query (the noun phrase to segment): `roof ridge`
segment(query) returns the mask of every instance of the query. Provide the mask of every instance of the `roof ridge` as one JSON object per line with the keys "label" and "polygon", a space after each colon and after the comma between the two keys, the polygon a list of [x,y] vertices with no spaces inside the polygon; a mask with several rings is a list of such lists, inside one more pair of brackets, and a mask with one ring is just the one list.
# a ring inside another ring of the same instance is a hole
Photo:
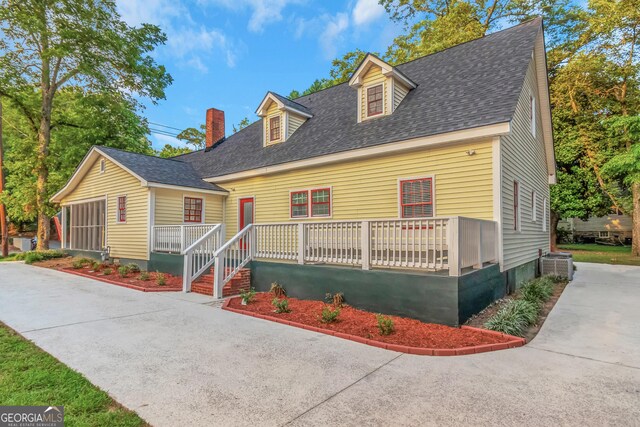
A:
{"label": "roof ridge", "polygon": [[[502,29],[471,40],[454,45],[436,52],[429,53],[399,64],[393,65],[393,67],[398,67],[432,56],[445,52],[466,44],[480,40],[483,40],[498,34],[515,29],[522,26],[531,24],[537,20],[543,21],[541,16],[537,16],[513,26]],[[348,79],[347,81],[336,84],[319,90],[307,95],[303,95],[294,99],[299,99],[313,95],[317,93],[343,85],[348,83]],[[369,52],[364,55],[370,54],[383,61],[385,60]]]}
{"label": "roof ridge", "polygon": [[[94,145],[93,147],[97,149],[102,149],[113,150],[129,154],[139,155],[156,159],[173,161],[184,164],[185,162],[179,160],[175,160],[173,157],[169,158],[166,158],[154,155],[129,151],[122,149],[101,145]],[[191,154],[189,153],[183,153],[186,154]]]}

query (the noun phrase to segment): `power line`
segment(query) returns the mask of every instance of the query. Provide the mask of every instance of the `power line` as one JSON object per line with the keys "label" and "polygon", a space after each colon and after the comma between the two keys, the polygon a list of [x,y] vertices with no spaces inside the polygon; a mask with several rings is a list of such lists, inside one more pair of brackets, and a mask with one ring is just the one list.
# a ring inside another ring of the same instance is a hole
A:
{"label": "power line", "polygon": [[150,133],[163,135],[172,137],[177,138],[177,134],[169,132],[163,130],[155,129],[150,129]]}
{"label": "power line", "polygon": [[151,122],[147,122],[151,125],[158,126],[165,128],[176,130],[181,132],[185,129],[181,129],[165,125],[157,123]]}

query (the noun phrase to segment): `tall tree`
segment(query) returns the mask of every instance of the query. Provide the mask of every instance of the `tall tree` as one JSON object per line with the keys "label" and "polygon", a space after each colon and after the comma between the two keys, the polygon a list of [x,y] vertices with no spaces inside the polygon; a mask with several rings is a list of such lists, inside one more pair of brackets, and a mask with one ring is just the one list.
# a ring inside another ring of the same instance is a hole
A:
{"label": "tall tree", "polygon": [[250,125],[250,121],[249,121],[248,117],[244,117],[237,125],[232,125],[233,133],[235,133],[241,130]]}
{"label": "tall tree", "polygon": [[[0,199],[0,250],[2,257],[8,257],[8,229],[6,209],[5,205],[1,198]],[[0,195],[1,197],[4,190],[5,181],[4,170],[4,153],[3,144],[2,121],[3,117],[2,110],[2,104],[0,101]]]}
{"label": "tall tree", "polygon": [[177,139],[178,139],[184,142],[188,145],[192,147],[192,150],[199,150],[205,148],[206,132],[206,127],[203,123],[198,129],[191,127],[187,128],[182,131],[177,135]]}
{"label": "tall tree", "polygon": [[[38,224],[38,249],[48,249],[50,218],[48,214],[47,186],[50,172],[48,161],[50,153],[52,114],[56,105],[54,101],[59,90],[66,85],[75,84],[100,92],[112,92],[126,95],[130,93],[149,98],[153,101],[164,98],[164,88],[172,81],[163,66],[158,66],[149,54],[156,45],[165,43],[166,37],[158,27],[146,24],[133,28],[121,20],[112,0],[61,0],[55,1],[33,0],[1,0],[0,7],[3,36],[0,40],[0,95],[10,99],[26,116],[37,138],[36,166],[36,205]],[[39,100],[37,107],[27,104],[24,94],[31,95],[34,89],[38,90]]]}

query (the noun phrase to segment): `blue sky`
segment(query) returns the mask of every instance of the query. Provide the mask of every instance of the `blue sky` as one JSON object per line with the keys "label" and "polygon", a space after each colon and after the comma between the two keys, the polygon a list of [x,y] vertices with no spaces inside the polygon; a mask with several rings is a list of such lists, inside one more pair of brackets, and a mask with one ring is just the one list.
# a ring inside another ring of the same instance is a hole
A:
{"label": "blue sky", "polygon": [[[118,9],[123,19],[131,25],[150,23],[160,26],[168,38],[167,44],[154,51],[155,60],[166,66],[175,81],[166,91],[166,99],[155,105],[148,103],[144,114],[150,122],[180,129],[197,126],[204,122],[206,108],[214,107],[225,111],[227,135],[231,133],[231,127],[245,117],[255,121],[255,111],[266,92],[270,90],[286,96],[293,88],[303,90],[317,78],[327,76],[332,59],[358,47],[366,51],[383,51],[402,30],[401,25],[391,22],[384,10],[375,0],[352,0],[346,1],[320,0],[118,0]],[[167,143],[178,146],[182,143],[171,136],[152,134],[151,139],[156,149]],[[155,124],[153,128],[163,129]],[[170,132],[178,132],[165,127]]]}

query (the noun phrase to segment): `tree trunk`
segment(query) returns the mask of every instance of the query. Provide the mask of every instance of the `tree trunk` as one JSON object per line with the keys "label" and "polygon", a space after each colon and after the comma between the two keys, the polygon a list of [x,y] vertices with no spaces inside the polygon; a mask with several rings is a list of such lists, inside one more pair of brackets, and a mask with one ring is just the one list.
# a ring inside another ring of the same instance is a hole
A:
{"label": "tree trunk", "polygon": [[557,251],[557,229],[560,218],[556,212],[550,209],[550,245],[552,253]]}
{"label": "tree trunk", "polygon": [[38,147],[36,163],[37,182],[36,189],[36,195],[37,217],[38,224],[37,233],[37,245],[36,250],[45,250],[49,248],[50,228],[50,219],[47,213],[47,190],[46,186],[49,172],[47,162],[50,139],[52,101],[45,93],[43,99],[42,115],[38,137]]}
{"label": "tree trunk", "polygon": [[[6,209],[4,204],[0,201],[0,249],[2,257],[7,257],[9,253],[8,244],[8,229]],[[0,100],[0,196],[3,193],[5,180],[4,175],[3,163],[4,157],[3,150],[2,127],[2,105]]]}
{"label": "tree trunk", "polygon": [[640,256],[640,183],[632,183],[633,212],[632,215],[632,256]]}

